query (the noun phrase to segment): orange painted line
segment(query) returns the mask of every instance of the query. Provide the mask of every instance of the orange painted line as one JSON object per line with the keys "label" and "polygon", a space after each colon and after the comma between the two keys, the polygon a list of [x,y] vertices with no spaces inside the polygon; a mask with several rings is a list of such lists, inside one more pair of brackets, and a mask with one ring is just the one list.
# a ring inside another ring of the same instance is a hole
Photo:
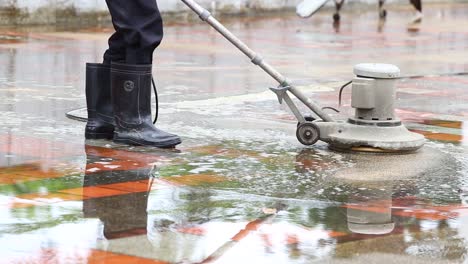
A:
{"label": "orange painted line", "polygon": [[77,201],[81,200],[82,196],[70,194],[62,193],[51,193],[49,194],[44,194],[46,195],[38,194],[27,194],[16,196],[16,197],[21,199],[32,200],[45,203],[54,203],[64,201]]}
{"label": "orange painted line", "polygon": [[[84,149],[82,145],[71,144],[64,142],[51,141],[43,139],[30,137],[5,135],[0,135],[0,152],[8,153],[16,155],[21,155],[36,158],[42,160],[48,160],[70,156],[83,155],[84,152],[88,155],[92,155],[111,158],[119,160],[121,167],[119,170],[135,169],[143,167],[148,167],[150,163],[166,161],[170,161],[167,158],[150,154],[133,152],[129,151],[111,149],[111,148],[98,147],[86,145]],[[40,173],[34,176],[43,178],[48,176],[53,177],[58,177],[63,175],[50,175],[46,172],[42,174]],[[105,170],[110,170],[104,166],[98,168]],[[95,166],[102,166],[100,165],[92,165]]]}
{"label": "orange painted line", "polygon": [[230,239],[233,241],[234,241],[238,242],[244,238],[252,231],[256,231],[263,222],[265,220],[261,219],[258,219],[248,223],[245,228],[239,231],[235,236]]}
{"label": "orange painted line", "polygon": [[86,165],[86,173],[88,174],[97,173],[105,171],[125,171],[142,169],[152,167],[148,163],[137,161],[125,160],[127,161],[121,160],[116,160],[105,164],[99,163],[90,163]]}
{"label": "orange painted line", "polygon": [[[21,208],[42,205],[46,205],[63,201],[79,201],[94,198],[98,198],[121,195],[125,194],[143,192],[147,192],[149,189],[149,183],[146,179],[142,181],[136,181],[112,184],[69,189],[60,190],[56,192],[44,195],[36,193],[15,196],[18,198],[32,201],[28,203],[17,202],[6,205],[10,208]],[[38,205],[37,202],[43,203]]]}
{"label": "orange painted line", "polygon": [[86,145],[86,154],[89,155],[120,160],[122,161],[135,162],[142,164],[146,164],[151,163],[158,161],[164,160],[167,158],[163,157],[149,154],[120,150],[110,148],[98,147],[94,146]]}
{"label": "orange painted line", "polygon": [[34,206],[37,206],[37,204],[23,203],[19,202],[15,202],[11,204],[8,204],[8,208],[15,209],[22,208],[26,208]]}
{"label": "orange painted line", "polygon": [[40,164],[35,164],[32,163],[28,164],[24,164],[19,166],[9,167],[0,168],[1,169],[0,173],[0,177],[9,177],[24,176],[36,178],[53,178],[58,177],[63,175],[63,174],[53,170],[45,170],[41,169]]}
{"label": "orange painted line", "polygon": [[180,228],[177,230],[178,232],[183,233],[195,235],[201,236],[206,234],[206,230],[200,227],[189,227],[185,228]]}
{"label": "orange painted line", "polygon": [[459,215],[456,213],[448,213],[434,212],[430,212],[426,210],[415,210],[413,211],[398,211],[392,212],[392,215],[415,218],[425,220],[446,220],[448,219],[457,217]]}
{"label": "orange painted line", "polygon": [[457,135],[441,133],[433,133],[429,134],[426,134],[425,137],[433,140],[444,141],[456,142],[460,142],[463,140],[463,136],[461,135]]}
{"label": "orange painted line", "polygon": [[128,194],[130,192],[118,190],[105,188],[105,186],[101,185],[99,187],[95,186],[86,187],[82,188],[69,189],[57,191],[60,193],[64,193],[68,194],[79,195],[83,197],[83,199],[90,198],[98,198],[102,197],[115,196],[124,194]]}
{"label": "orange painted line", "polygon": [[462,127],[463,122],[459,121],[454,121],[436,120],[426,120],[422,123],[429,125],[441,127],[452,128],[457,129],[461,129]]}
{"label": "orange painted line", "polygon": [[462,135],[458,135],[443,133],[434,133],[426,131],[418,130],[411,130],[414,132],[424,135],[426,138],[434,140],[443,141],[456,142],[460,142],[463,140],[463,136]]}
{"label": "orange painted line", "polygon": [[132,193],[139,192],[143,192],[148,191],[150,186],[149,184],[149,180],[145,180],[147,181],[136,181],[119,183],[104,185],[99,186],[101,187],[116,190],[128,192]]}
{"label": "orange painted line", "polygon": [[[413,197],[411,197],[405,201],[404,199],[396,199],[394,204],[389,203],[390,201],[382,200],[384,201],[377,201],[370,204],[367,203],[363,204],[346,204],[341,207],[370,212],[381,213],[387,213],[390,208],[392,211],[392,215],[428,220],[445,220],[451,218],[455,218],[459,216],[458,212],[452,212],[460,209],[468,209],[468,207],[462,206],[434,206],[427,204],[421,204],[422,201],[418,200]],[[374,206],[377,205],[382,205],[386,204],[389,206]],[[416,206],[420,207],[423,206],[423,208],[416,208]]]}
{"label": "orange painted line", "polygon": [[166,176],[165,181],[172,183],[174,183],[180,185],[190,186],[194,186],[206,183],[214,183],[227,181],[228,180],[224,177],[219,175],[213,174],[188,174],[190,175],[177,176],[167,177]]}
{"label": "orange painted line", "polygon": [[0,173],[0,185],[8,185],[21,183],[25,182],[39,180],[36,178],[19,175],[5,175]]}
{"label": "orange painted line", "polygon": [[43,179],[58,178],[70,173],[69,171],[63,171],[61,172],[53,170],[43,170],[40,166],[40,164],[30,163],[32,164],[26,164],[12,167],[8,167],[0,168],[0,184],[12,184]]}
{"label": "orange painted line", "polygon": [[333,238],[338,237],[346,236],[348,234],[346,233],[335,231],[328,231],[328,236]]}
{"label": "orange painted line", "polygon": [[92,254],[88,258],[88,262],[86,263],[93,264],[99,264],[103,263],[110,264],[164,264],[170,264],[166,262],[158,260],[155,260],[144,258],[139,257],[120,254],[96,250],[92,250]]}
{"label": "orange painted line", "polygon": [[[104,251],[100,250],[90,249],[89,251],[89,255],[85,256],[79,253],[74,254],[73,263],[86,263],[99,264],[103,263],[118,264],[124,263],[125,264],[134,264],[132,263],[141,264],[169,264],[168,262],[127,255]],[[33,255],[21,257],[16,257],[9,259],[2,259],[0,263],[55,263],[60,261],[62,252],[58,249],[52,248],[45,248]],[[83,249],[76,249],[82,253]]]}

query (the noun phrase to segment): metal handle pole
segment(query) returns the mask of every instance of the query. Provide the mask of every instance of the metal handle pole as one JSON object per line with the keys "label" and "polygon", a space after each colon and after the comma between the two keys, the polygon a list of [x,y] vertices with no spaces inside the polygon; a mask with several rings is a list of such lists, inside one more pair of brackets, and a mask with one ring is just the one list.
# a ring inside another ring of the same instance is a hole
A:
{"label": "metal handle pole", "polygon": [[290,86],[289,91],[314,112],[324,121],[330,122],[334,120],[324,112],[322,110],[318,105],[304,95],[298,90],[290,84],[288,80],[271,66],[262,59],[262,57],[252,50],[219,22],[219,21],[214,18],[209,11],[200,6],[198,3],[193,0],[180,0],[183,2],[198,15],[199,15],[200,19],[206,22],[210,25],[241,51],[248,57],[250,58],[253,64],[257,65],[277,81],[280,85],[285,87]]}

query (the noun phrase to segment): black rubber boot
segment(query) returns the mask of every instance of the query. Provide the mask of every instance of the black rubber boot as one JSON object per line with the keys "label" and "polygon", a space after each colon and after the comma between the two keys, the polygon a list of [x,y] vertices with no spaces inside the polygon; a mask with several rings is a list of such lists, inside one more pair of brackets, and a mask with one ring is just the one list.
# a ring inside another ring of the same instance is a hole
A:
{"label": "black rubber boot", "polygon": [[86,63],[86,96],[88,119],[85,130],[85,139],[112,139],[114,132],[114,121],[112,104],[111,99],[110,74],[110,65],[108,65],[97,63]]}
{"label": "black rubber boot", "polygon": [[152,65],[133,65],[127,64],[111,63],[111,77],[112,99],[116,124],[114,135],[114,142],[119,143],[123,143],[131,145],[152,146],[163,148],[168,148],[173,147],[181,143],[181,139],[176,135],[165,132],[154,127],[151,118],[151,91]]}

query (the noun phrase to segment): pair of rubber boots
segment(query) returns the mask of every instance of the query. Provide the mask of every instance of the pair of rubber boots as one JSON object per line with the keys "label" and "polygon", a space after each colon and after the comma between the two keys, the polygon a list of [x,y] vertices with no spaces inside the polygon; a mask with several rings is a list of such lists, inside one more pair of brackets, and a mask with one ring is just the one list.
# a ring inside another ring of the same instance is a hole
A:
{"label": "pair of rubber boots", "polygon": [[132,145],[147,146],[151,146],[163,148],[171,148],[181,143],[181,139],[176,135],[168,133],[156,128],[152,123],[151,112],[151,99],[152,65],[134,65],[115,63],[108,64],[86,63],[86,96],[88,116],[88,120],[85,130],[85,135],[86,139],[113,139],[114,142]]}

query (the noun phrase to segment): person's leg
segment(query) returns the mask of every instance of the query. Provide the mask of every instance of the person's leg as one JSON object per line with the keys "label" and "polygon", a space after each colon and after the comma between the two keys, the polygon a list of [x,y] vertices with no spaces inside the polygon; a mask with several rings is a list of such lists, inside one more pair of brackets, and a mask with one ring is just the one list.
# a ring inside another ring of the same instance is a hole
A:
{"label": "person's leg", "polygon": [[422,12],[422,4],[421,0],[410,0],[410,3],[415,7],[417,11]]}
{"label": "person's leg", "polygon": [[340,20],[340,11],[344,3],[344,0],[335,0],[335,12],[333,16],[333,20],[336,22]]}
{"label": "person's leg", "polygon": [[111,79],[112,101],[116,126],[113,138],[114,142],[135,145],[143,145],[159,147],[172,147],[181,143],[180,137],[155,128],[151,119],[151,93],[152,61],[154,49],[161,43],[163,35],[162,20],[155,0],[106,0],[111,14],[114,27],[117,32],[122,35],[122,39],[125,44],[125,62],[111,61]]}
{"label": "person's leg", "polygon": [[114,119],[113,108],[111,100],[110,67],[112,61],[119,62],[125,62],[125,44],[122,33],[117,30],[108,40],[109,47],[104,54],[102,63],[86,63],[86,97],[88,120],[85,129],[85,139],[112,139],[114,134],[114,128],[115,124]]}
{"label": "person's leg", "polygon": [[420,0],[410,0],[410,2],[414,7],[416,9],[416,13],[415,14],[411,20],[410,22],[412,23],[416,23],[421,22],[423,17],[422,10],[422,1]]}
{"label": "person's leg", "polygon": [[123,43],[125,52],[125,64],[151,64],[154,50],[161,43],[163,36],[163,25],[161,16],[157,4],[155,0],[106,0],[112,19],[113,24],[117,34],[115,38],[119,44]]}
{"label": "person's leg", "polygon": [[126,46],[122,33],[119,31],[117,31],[109,38],[108,43],[109,48],[105,51],[103,58],[103,64],[110,65],[112,61],[117,62],[125,62],[126,56]]}
{"label": "person's leg", "polygon": [[379,17],[382,19],[386,18],[387,12],[384,8],[385,0],[380,0],[378,1],[379,13]]}

